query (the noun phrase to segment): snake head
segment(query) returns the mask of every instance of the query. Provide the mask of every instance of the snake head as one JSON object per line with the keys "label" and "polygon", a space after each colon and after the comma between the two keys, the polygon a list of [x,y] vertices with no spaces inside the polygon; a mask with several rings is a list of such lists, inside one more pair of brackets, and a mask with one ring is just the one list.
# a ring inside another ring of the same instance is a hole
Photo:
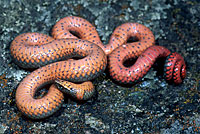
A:
{"label": "snake head", "polygon": [[58,89],[64,93],[69,94],[71,95],[72,93],[75,94],[72,92],[76,92],[72,89],[74,89],[72,85],[74,84],[72,83],[71,82],[59,79],[56,79],[55,81],[55,85],[56,85]]}
{"label": "snake head", "polygon": [[90,98],[91,98],[91,97],[94,93],[95,89],[92,83],[92,82],[89,81],[81,83],[81,84],[74,83],[67,81],[59,79],[57,79],[56,78],[55,83],[58,89],[64,93],[68,94],[78,100],[86,100]]}

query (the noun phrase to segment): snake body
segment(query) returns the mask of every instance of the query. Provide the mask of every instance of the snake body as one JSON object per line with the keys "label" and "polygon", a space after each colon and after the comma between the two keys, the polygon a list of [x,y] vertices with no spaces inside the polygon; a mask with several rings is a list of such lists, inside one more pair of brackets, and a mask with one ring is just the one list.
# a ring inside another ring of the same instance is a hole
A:
{"label": "snake body", "polygon": [[[107,55],[108,58],[110,74],[113,79],[122,83],[132,83],[145,75],[154,62],[156,58],[170,56],[170,51],[164,47],[158,46],[154,46],[155,42],[154,36],[150,29],[138,23],[125,23],[115,29],[107,45],[104,45],[101,41],[95,27],[86,20],[79,17],[72,16],[70,17],[66,17],[58,21],[52,29],[52,37],[44,34],[36,33],[25,33],[18,36],[12,41],[10,49],[11,49],[11,54],[15,62],[20,66],[24,68],[38,68],[26,77],[19,85],[16,92],[16,103],[20,111],[30,118],[37,119],[45,118],[53,114],[61,106],[63,99],[63,88],[67,88],[67,93],[78,99],[83,100],[90,98],[94,92],[94,88],[91,82],[86,82],[95,78],[105,70],[107,63]],[[169,80],[174,77],[176,83],[180,83],[185,76],[186,73],[184,59],[178,54],[173,54],[166,63],[166,78]],[[51,86],[47,94],[43,98],[39,99],[34,98],[36,91],[42,86],[49,83],[55,83]],[[127,68],[123,66],[124,61],[130,58],[139,57],[133,66]],[[127,42],[130,37],[134,37],[138,40],[135,42]],[[73,84],[72,82],[84,82],[81,84]],[[62,78],[71,82],[63,82]],[[169,71],[176,70],[175,74]],[[78,59],[72,59],[70,58],[80,58]],[[173,58],[177,61],[172,61]],[[174,66],[179,68],[174,69]],[[62,90],[61,92],[58,88]]]}

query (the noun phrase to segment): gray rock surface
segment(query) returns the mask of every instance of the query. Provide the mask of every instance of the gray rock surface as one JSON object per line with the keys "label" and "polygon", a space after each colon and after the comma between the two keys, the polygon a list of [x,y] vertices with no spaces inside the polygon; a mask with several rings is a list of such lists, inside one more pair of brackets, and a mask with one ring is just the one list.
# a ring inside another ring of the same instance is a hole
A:
{"label": "gray rock surface", "polygon": [[[0,0],[0,58],[0,121],[0,133],[21,133],[25,134],[30,133],[84,133],[88,134],[101,133],[161,133],[166,134],[177,133],[200,133],[200,121],[199,117],[200,109],[200,80],[200,4],[199,0],[155,0],[151,1],[141,0],[100,0],[96,1],[84,0],[67,0],[63,1],[59,0],[45,0],[47,1],[35,0],[31,1],[25,0]],[[152,30],[156,38],[156,44],[167,47],[173,52],[175,51],[181,54],[185,59],[187,66],[187,76],[183,83],[179,85],[174,85],[166,82],[155,66],[148,73],[142,81],[130,87],[125,87],[117,83],[114,83],[106,72],[94,81],[98,94],[97,100],[90,100],[82,104],[72,101],[66,101],[60,110],[52,116],[46,119],[38,121],[34,121],[24,117],[18,110],[15,103],[15,92],[17,87],[20,82],[30,71],[24,70],[16,65],[12,60],[9,49],[11,41],[19,34],[29,32],[37,32],[50,34],[52,26],[60,19],[66,16],[72,15],[79,16],[85,18],[95,26],[103,42],[107,43],[111,34],[116,27],[125,22],[137,22],[145,25]]]}

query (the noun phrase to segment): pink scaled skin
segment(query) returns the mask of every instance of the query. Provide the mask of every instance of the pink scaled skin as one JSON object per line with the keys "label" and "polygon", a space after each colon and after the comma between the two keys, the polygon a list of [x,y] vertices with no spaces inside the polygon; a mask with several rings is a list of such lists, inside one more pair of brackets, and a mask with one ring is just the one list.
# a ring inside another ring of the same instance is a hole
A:
{"label": "pink scaled skin", "polygon": [[[10,49],[14,60],[20,66],[24,68],[39,68],[34,71],[23,80],[18,87],[16,93],[16,102],[19,109],[22,113],[31,118],[36,119],[46,118],[51,115],[59,109],[63,101],[64,95],[55,84],[51,86],[47,95],[40,99],[35,99],[34,96],[39,87],[48,83],[56,83],[67,88],[67,92],[77,99],[87,99],[92,96],[94,92],[94,88],[91,82],[87,81],[94,79],[105,70],[107,63],[107,56],[109,67],[111,77],[115,80],[122,83],[132,83],[145,75],[151,67],[157,58],[169,56],[168,60],[165,65],[166,76],[167,80],[174,79],[175,84],[181,83],[186,74],[185,63],[182,57],[176,53],[170,54],[169,50],[160,46],[154,46],[155,42],[154,36],[150,29],[138,23],[125,23],[115,29],[107,45],[104,45],[101,41],[95,27],[85,19],[78,17],[73,16],[69,17],[66,17],[58,21],[52,29],[52,37],[38,33],[27,33],[19,35],[12,41]],[[128,68],[123,65],[124,61],[130,58],[139,57],[134,65]],[[83,82],[83,84],[79,85],[69,82],[65,82],[59,79],[65,79],[74,82]],[[127,43],[130,37],[136,37],[138,41],[136,42]],[[82,57],[82,59],[76,60],[69,59],[64,61],[60,61],[68,58],[72,58],[75,57]]]}

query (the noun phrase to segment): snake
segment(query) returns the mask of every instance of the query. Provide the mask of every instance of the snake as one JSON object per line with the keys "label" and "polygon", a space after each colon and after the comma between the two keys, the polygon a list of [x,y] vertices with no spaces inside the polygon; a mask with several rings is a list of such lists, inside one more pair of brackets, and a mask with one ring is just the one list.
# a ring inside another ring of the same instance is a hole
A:
{"label": "snake", "polygon": [[[11,43],[10,50],[14,62],[22,68],[27,69],[36,69],[23,79],[17,88],[16,93],[16,104],[19,110],[26,116],[32,119],[41,119],[49,117],[61,107],[64,99],[63,93],[67,93],[78,100],[87,100],[93,96],[95,89],[91,81],[103,73],[106,68],[108,63],[109,72],[112,79],[125,84],[131,84],[143,77],[151,67],[157,58],[162,57],[166,57],[167,60],[165,64],[165,76],[167,80],[172,80],[179,85],[186,76],[186,66],[184,60],[180,54],[176,53],[172,53],[165,47],[155,45],[155,38],[151,30],[147,27],[138,23],[125,23],[117,27],[112,34],[109,41],[106,45],[103,44],[94,26],[84,18],[73,16],[68,16],[61,19],[52,27],[52,36],[36,32],[30,33],[25,33],[18,35]],[[36,92],[47,84],[52,84],[44,97],[40,98],[35,98]],[[125,67],[124,62],[131,58],[135,58],[138,57],[137,61],[130,67]],[[130,38],[134,38],[134,41],[129,41]]]}

